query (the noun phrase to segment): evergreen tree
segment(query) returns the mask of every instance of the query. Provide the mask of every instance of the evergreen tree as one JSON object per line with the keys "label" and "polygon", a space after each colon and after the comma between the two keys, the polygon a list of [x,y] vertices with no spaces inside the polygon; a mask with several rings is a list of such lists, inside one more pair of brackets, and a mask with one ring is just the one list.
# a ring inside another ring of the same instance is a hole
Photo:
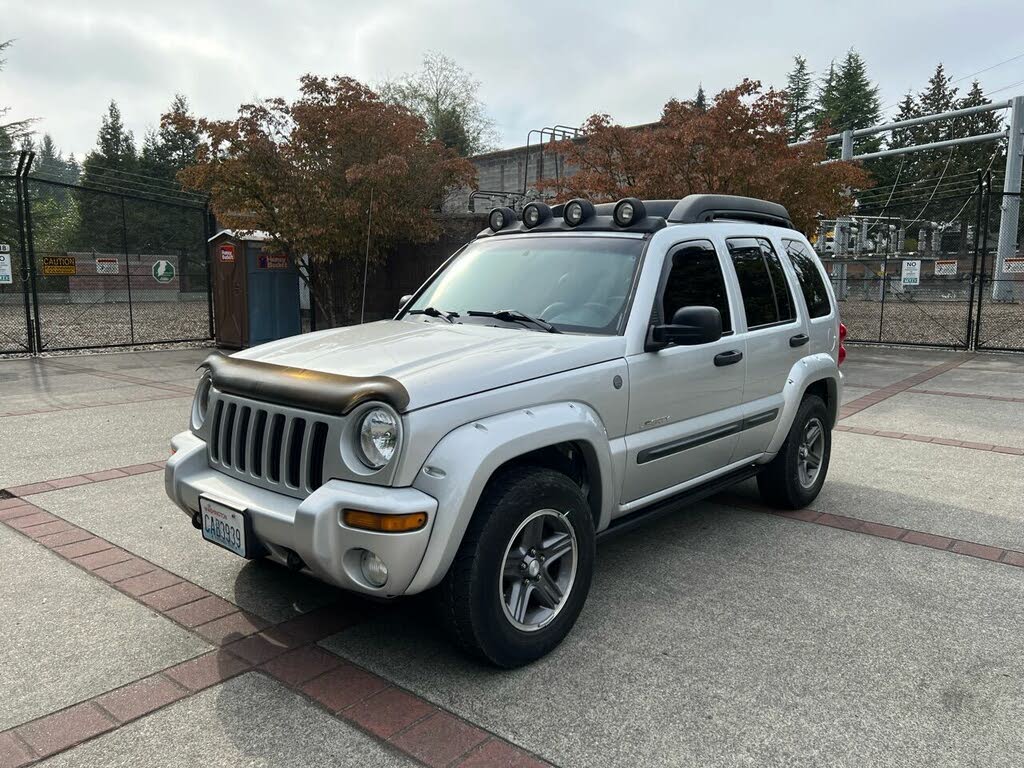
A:
{"label": "evergreen tree", "polygon": [[[792,141],[799,141],[807,137],[812,127],[813,107],[811,94],[812,84],[812,75],[803,56],[796,55],[794,59],[794,66],[787,76],[787,124]],[[699,91],[701,97],[704,91]]]}
{"label": "evergreen tree", "polygon": [[97,146],[85,158],[82,165],[82,182],[87,188],[78,192],[80,217],[76,247],[81,249],[99,252],[120,252],[124,246],[122,227],[124,223],[122,213],[122,202],[118,197],[92,190],[122,190],[131,186],[139,166],[133,136],[124,126],[119,108],[112,99],[103,118],[97,137]]}
{"label": "evergreen tree", "polygon": [[707,111],[707,101],[705,93],[701,83],[699,83],[698,89],[693,103],[695,107],[699,112],[704,113]]}
{"label": "evergreen tree", "polygon": [[844,58],[835,77],[835,96],[837,103],[833,127],[836,131],[864,128],[878,123],[880,119],[879,89],[869,79],[865,62],[857,52],[851,49]]}
{"label": "evergreen tree", "polygon": [[814,129],[820,129],[828,124],[834,132],[837,127],[837,119],[840,109],[838,94],[837,74],[834,60],[829,66],[827,74],[819,81],[813,118]]}
{"label": "evergreen tree", "polygon": [[[989,168],[1000,169],[1005,161],[1005,144],[1001,142],[985,142],[965,145],[960,148],[961,160],[959,164],[964,172],[969,173],[978,170],[984,171]],[[957,119],[955,131],[958,136],[984,135],[1000,131],[1003,127],[1003,120],[998,112],[992,111],[977,114]],[[986,98],[979,82],[974,80],[969,90],[956,106],[957,110],[989,104],[991,100]]]}

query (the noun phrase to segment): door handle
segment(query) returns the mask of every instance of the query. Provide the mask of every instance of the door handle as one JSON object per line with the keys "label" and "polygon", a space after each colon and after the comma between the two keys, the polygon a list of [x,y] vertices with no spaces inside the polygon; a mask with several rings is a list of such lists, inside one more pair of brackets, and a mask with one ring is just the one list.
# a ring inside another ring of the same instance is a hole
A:
{"label": "door handle", "polygon": [[714,358],[714,363],[716,367],[721,367],[734,364],[740,362],[743,357],[743,353],[737,349],[717,354]]}
{"label": "door handle", "polygon": [[809,335],[801,333],[790,337],[789,342],[790,347],[794,347],[792,348],[803,346],[809,342]]}

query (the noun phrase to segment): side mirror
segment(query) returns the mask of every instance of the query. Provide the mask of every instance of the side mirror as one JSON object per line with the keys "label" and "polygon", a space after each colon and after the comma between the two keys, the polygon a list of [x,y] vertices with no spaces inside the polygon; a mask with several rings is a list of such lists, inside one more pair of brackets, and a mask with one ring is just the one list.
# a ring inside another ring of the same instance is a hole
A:
{"label": "side mirror", "polygon": [[722,320],[720,311],[716,308],[705,306],[691,306],[681,308],[674,314],[671,324],[651,326],[648,338],[647,351],[656,351],[672,344],[683,346],[698,345],[718,341],[722,336]]}
{"label": "side mirror", "polygon": [[398,308],[400,312],[413,298],[413,294],[408,294],[401,297],[399,303]]}

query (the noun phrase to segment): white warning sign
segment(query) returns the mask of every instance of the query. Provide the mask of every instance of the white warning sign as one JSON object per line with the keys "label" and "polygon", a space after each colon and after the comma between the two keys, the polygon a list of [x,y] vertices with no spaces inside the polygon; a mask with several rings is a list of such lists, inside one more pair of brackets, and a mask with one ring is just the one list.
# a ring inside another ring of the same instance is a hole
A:
{"label": "white warning sign", "polygon": [[920,284],[920,269],[921,265],[919,260],[904,260],[902,263],[901,280],[902,286],[915,286]]}
{"label": "white warning sign", "polygon": [[956,276],[958,272],[958,260],[936,260],[934,263],[934,276]]}
{"label": "white warning sign", "polygon": [[1018,257],[1009,257],[1004,260],[1003,271],[1005,273],[1017,274],[1024,273],[1024,258]]}

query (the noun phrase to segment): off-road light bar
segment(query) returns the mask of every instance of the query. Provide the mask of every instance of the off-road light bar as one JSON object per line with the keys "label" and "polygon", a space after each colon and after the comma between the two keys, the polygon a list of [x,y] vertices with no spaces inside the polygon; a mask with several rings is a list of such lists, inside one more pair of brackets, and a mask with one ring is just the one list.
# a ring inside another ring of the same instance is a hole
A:
{"label": "off-road light bar", "polygon": [[489,215],[489,226],[493,231],[497,232],[513,223],[516,219],[515,213],[511,208],[505,207],[493,208]]}
{"label": "off-road light bar", "polygon": [[527,228],[532,228],[550,219],[552,214],[549,206],[540,202],[532,202],[523,209],[522,220]]}
{"label": "off-road light bar", "polygon": [[626,198],[619,201],[615,206],[613,212],[613,217],[616,224],[622,227],[628,227],[646,217],[646,210],[642,201],[636,198]]}
{"label": "off-road light bar", "polygon": [[595,215],[595,209],[592,203],[586,200],[580,199],[573,199],[565,204],[563,210],[563,218],[566,224],[573,227],[577,226]]}

